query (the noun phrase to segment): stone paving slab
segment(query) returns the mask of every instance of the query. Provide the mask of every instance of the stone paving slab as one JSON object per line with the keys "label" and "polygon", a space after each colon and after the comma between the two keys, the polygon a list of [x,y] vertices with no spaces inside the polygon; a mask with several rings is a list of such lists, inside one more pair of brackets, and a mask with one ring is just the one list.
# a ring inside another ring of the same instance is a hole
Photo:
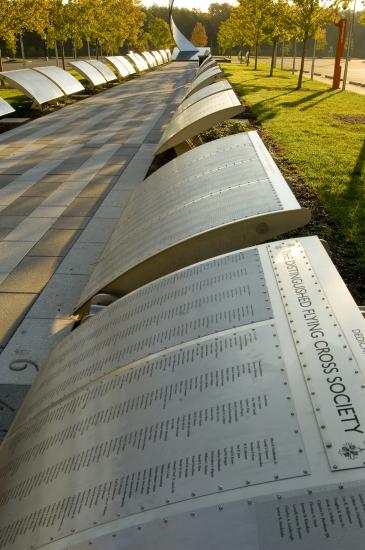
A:
{"label": "stone paving slab", "polygon": [[24,395],[51,347],[73,327],[72,311],[85,284],[128,200],[130,194],[144,178],[151,164],[159,137],[194,75],[196,67],[188,62],[170,65],[128,81],[0,135],[0,350],[0,398],[5,395],[11,409],[0,417],[0,438],[4,434]]}

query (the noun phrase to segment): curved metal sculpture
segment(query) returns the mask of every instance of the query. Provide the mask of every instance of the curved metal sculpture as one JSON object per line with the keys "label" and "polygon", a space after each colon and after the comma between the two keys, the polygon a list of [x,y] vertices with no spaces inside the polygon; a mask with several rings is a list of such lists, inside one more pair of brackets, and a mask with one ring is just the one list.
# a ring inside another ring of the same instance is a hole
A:
{"label": "curved metal sculpture", "polygon": [[182,33],[177,27],[174,21],[172,16],[172,12],[174,0],[169,0],[169,19],[171,32],[173,36],[176,46],[174,49],[172,56],[173,60],[178,61],[198,61],[199,57],[206,55],[207,52],[210,52],[210,48],[205,47],[201,48],[194,46]]}

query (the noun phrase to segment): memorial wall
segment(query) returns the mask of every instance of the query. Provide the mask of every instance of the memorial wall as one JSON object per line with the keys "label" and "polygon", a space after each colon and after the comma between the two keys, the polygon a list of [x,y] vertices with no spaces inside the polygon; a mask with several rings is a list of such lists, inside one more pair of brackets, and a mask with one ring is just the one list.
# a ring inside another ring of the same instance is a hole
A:
{"label": "memorial wall", "polygon": [[[318,237],[272,239],[309,222],[309,212],[301,207],[257,133],[246,132],[204,144],[175,158],[150,175],[134,191],[79,301],[80,324],[54,347],[37,376],[0,450],[0,550],[164,549],[189,550],[362,550],[365,538],[365,321]],[[84,317],[99,292],[110,293],[110,304]],[[175,116],[179,116],[201,101],[209,103],[220,90],[202,95]]]}

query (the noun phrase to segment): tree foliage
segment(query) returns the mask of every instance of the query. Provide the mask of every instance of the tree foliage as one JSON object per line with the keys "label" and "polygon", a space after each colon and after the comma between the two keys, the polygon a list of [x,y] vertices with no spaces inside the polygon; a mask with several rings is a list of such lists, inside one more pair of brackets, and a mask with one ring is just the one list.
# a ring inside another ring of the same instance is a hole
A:
{"label": "tree foliage", "polygon": [[148,25],[148,29],[149,39],[152,45],[159,49],[160,48],[167,48],[173,44],[173,38],[168,23],[161,18],[157,17],[150,21]]}
{"label": "tree foliage", "polygon": [[202,23],[198,21],[195,26],[191,35],[191,42],[197,47],[202,47],[206,46],[208,42],[208,38],[205,27]]}

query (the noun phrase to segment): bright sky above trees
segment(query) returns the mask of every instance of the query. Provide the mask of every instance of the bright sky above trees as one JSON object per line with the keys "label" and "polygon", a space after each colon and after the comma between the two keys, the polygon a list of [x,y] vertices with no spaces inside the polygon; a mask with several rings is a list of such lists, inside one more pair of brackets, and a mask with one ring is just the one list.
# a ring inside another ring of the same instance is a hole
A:
{"label": "bright sky above trees", "polygon": [[[174,6],[181,8],[185,8],[190,9],[197,8],[203,11],[207,10],[210,4],[214,1],[220,1],[220,0],[199,0],[197,3],[197,0],[175,0]],[[150,6],[154,4],[163,5],[168,4],[167,0],[142,0],[142,3],[146,6]],[[237,0],[221,0],[221,2],[226,2],[233,5],[237,5]]]}

